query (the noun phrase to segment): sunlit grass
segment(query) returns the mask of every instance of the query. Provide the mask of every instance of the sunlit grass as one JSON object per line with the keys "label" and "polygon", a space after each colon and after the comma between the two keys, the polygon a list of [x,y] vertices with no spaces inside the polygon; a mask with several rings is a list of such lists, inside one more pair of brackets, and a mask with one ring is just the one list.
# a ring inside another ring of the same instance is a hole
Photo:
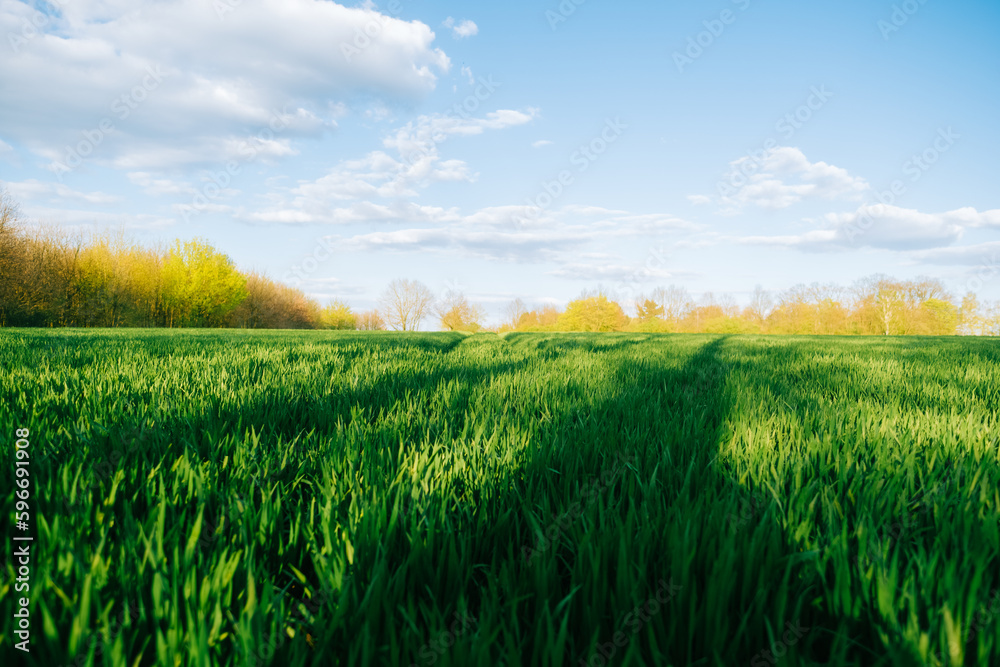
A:
{"label": "sunlit grass", "polygon": [[[378,664],[458,665],[581,664],[743,665],[1000,665],[1000,466],[998,462],[998,348],[980,339],[791,338],[599,334],[415,335],[310,332],[0,331],[0,430],[11,444],[15,427],[32,429],[33,516],[38,528],[33,583],[34,665],[87,664],[281,665]],[[0,614],[11,618],[14,594],[9,575],[0,589]],[[6,486],[3,511],[5,534],[12,534],[13,490]],[[10,624],[0,630],[8,656]]]}

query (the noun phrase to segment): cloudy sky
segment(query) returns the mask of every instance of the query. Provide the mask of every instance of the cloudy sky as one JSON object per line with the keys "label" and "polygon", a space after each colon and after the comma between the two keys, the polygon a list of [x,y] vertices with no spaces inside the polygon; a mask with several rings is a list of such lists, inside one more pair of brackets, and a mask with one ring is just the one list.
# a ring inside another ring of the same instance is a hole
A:
{"label": "cloudy sky", "polygon": [[0,0],[0,181],[33,219],[66,226],[124,227],[145,244],[203,236],[245,268],[261,269],[322,299],[338,297],[366,308],[393,277],[419,278],[436,292],[459,288],[494,314],[512,297],[560,304],[598,285],[626,297],[667,283],[746,299],[755,284],[778,291],[800,283],[849,283],[871,273],[939,276],[958,294],[972,287],[987,299],[1000,297],[1000,196],[997,161],[1000,150],[1000,4],[992,0],[846,0],[835,3],[782,3],[742,0],[613,3],[602,0],[467,3],[412,0],[344,5],[324,0]]}

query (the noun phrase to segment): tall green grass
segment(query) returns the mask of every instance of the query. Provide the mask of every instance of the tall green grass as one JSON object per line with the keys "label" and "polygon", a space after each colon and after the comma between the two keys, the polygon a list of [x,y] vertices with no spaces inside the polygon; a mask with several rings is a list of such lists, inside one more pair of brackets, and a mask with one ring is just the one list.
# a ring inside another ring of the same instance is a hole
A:
{"label": "tall green grass", "polygon": [[[0,332],[0,434],[12,452],[15,428],[31,428],[35,537],[32,654],[12,650],[13,564],[7,559],[0,595],[0,660],[38,665],[727,665],[1000,665],[1000,478],[998,424],[1000,350],[993,341],[973,339],[791,338],[603,334],[415,335],[301,332],[7,331]],[[11,536],[15,497],[5,484],[1,527]]]}

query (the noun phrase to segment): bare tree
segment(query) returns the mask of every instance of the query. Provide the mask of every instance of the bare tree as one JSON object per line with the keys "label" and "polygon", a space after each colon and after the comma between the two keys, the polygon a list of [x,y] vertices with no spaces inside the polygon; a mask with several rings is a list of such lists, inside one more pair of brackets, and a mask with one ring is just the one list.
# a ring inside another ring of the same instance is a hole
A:
{"label": "bare tree", "polygon": [[511,329],[515,329],[519,326],[521,318],[529,311],[526,306],[520,298],[516,298],[508,304],[504,309],[505,324]]}
{"label": "bare tree", "polygon": [[12,228],[20,217],[20,208],[18,204],[5,188],[0,188],[0,230],[6,229],[9,224]]}
{"label": "bare tree", "polygon": [[755,322],[762,325],[772,311],[774,306],[771,296],[761,285],[757,285],[754,290],[748,309],[748,313]]}
{"label": "bare tree", "polygon": [[876,311],[884,328],[884,335],[889,336],[891,332],[892,326],[899,317],[899,311],[902,304],[902,296],[899,289],[893,284],[889,283],[884,283],[879,285],[875,298]]}
{"label": "bare tree", "polygon": [[953,297],[944,286],[939,279],[925,276],[918,276],[917,280],[909,283],[912,300],[921,303],[933,299],[945,301],[954,301]]}
{"label": "bare tree", "polygon": [[720,307],[723,313],[727,317],[734,318],[739,316],[739,306],[734,297],[726,292],[719,298],[716,305]]}
{"label": "bare tree", "polygon": [[378,303],[380,313],[389,326],[396,330],[407,331],[412,331],[417,329],[426,317],[433,301],[433,295],[427,287],[418,281],[403,279],[393,280],[380,297]]}
{"label": "bare tree", "polygon": [[652,294],[652,299],[663,308],[663,316],[666,320],[674,323],[678,322],[686,316],[693,309],[693,304],[690,296],[684,288],[672,285],[666,288],[660,287],[655,289]]}

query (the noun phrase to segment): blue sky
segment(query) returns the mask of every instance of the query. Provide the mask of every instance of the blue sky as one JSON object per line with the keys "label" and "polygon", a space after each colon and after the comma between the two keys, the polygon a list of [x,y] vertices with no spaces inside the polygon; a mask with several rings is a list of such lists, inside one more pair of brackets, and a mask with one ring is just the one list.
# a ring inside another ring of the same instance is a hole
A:
{"label": "blue sky", "polygon": [[974,1],[773,3],[758,0],[640,3],[600,1],[465,3],[416,0],[344,5],[316,0],[64,0],[30,3],[0,0],[0,180],[33,219],[69,227],[123,227],[145,244],[199,236],[209,240],[245,269],[259,269],[322,299],[340,298],[366,309],[393,277],[418,278],[438,294],[457,288],[496,316],[508,300],[563,304],[588,288],[605,287],[625,301],[667,283],[746,299],[757,283],[776,292],[800,283],[850,283],[872,273],[940,277],[958,296],[971,288],[988,300],[1000,296],[1000,207],[996,160],[1000,152],[1000,3]]}

